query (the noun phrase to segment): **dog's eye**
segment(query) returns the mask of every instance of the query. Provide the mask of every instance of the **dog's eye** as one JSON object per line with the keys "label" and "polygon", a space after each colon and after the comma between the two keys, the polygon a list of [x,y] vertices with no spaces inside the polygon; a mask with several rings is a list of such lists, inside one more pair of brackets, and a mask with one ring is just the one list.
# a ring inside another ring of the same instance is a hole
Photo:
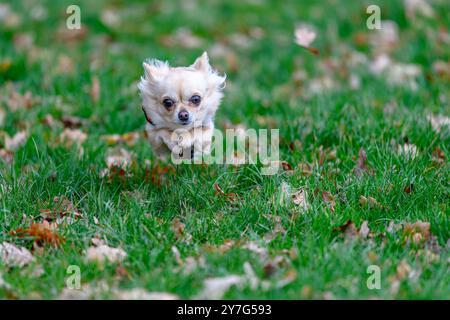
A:
{"label": "dog's eye", "polygon": [[174,105],[174,101],[171,99],[167,99],[169,98],[165,99],[164,98],[163,103],[164,107],[168,109],[172,107]]}
{"label": "dog's eye", "polygon": [[199,105],[201,101],[201,97],[199,95],[195,95],[190,98],[190,103],[191,101],[194,105],[198,106]]}

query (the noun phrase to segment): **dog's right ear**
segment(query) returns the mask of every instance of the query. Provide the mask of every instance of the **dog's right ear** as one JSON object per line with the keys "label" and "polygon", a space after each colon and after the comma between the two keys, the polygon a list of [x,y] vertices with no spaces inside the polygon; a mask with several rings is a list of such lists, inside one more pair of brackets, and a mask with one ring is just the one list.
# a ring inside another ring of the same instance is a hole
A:
{"label": "dog's right ear", "polygon": [[143,62],[143,67],[145,71],[146,78],[151,81],[157,81],[163,78],[167,73],[169,69],[169,66],[167,62],[164,62],[154,59],[150,60],[148,60]]}

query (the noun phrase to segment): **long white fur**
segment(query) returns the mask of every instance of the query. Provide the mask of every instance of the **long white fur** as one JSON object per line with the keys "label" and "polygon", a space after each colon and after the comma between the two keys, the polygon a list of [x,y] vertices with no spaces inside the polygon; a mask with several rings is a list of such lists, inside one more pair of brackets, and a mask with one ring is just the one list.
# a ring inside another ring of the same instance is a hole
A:
{"label": "long white fur", "polygon": [[[142,101],[142,107],[153,123],[147,123],[146,128],[149,141],[158,156],[164,156],[171,152],[178,152],[180,148],[186,148],[190,145],[200,145],[207,152],[211,142],[212,131],[214,127],[214,117],[222,99],[226,75],[221,75],[211,67],[206,51],[190,66],[186,67],[170,67],[169,63],[154,59],[147,60],[143,62],[144,73],[138,85]],[[193,122],[188,125],[183,125],[178,122],[177,115],[181,109],[188,110]],[[168,111],[161,103],[166,96],[176,101],[176,105],[173,110]],[[194,93],[201,96],[202,100],[199,107],[192,106],[188,100]],[[184,132],[189,131],[191,135],[179,141],[174,140],[174,132]]]}

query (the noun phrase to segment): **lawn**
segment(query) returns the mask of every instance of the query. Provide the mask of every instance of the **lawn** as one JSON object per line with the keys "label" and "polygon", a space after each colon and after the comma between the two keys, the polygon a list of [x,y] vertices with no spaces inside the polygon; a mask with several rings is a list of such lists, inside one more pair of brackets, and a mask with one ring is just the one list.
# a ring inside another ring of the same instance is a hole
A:
{"label": "lawn", "polygon": [[[412,1],[217,1],[11,1],[0,4],[0,239],[0,297],[5,299],[124,298],[327,299],[450,299],[449,254],[450,39],[449,1],[429,1],[430,6],[411,6]],[[206,49],[213,66],[228,75],[224,99],[216,117],[216,127],[278,128],[280,133],[280,158],[284,166],[276,175],[261,175],[261,165],[176,165],[156,160],[146,139],[137,86],[144,59],[155,57],[175,65],[189,65]],[[308,24],[317,34],[309,50],[295,43],[295,29]],[[380,6],[383,30],[368,30],[366,7],[371,4]],[[81,30],[68,30],[66,8],[76,3],[81,10]],[[379,288],[369,289],[373,268],[379,268]]]}

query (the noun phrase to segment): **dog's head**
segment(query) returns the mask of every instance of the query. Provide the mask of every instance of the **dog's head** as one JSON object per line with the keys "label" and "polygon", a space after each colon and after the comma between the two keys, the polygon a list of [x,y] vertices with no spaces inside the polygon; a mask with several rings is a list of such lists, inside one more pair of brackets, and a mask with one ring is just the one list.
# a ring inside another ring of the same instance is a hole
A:
{"label": "dog's head", "polygon": [[170,67],[168,63],[157,60],[150,60],[143,63],[145,73],[138,86],[142,99],[142,106],[147,118],[157,127],[172,129],[176,129],[182,127],[187,128],[200,126],[212,120],[221,100],[226,77],[220,75],[210,66],[208,57],[205,51],[190,67]]}

